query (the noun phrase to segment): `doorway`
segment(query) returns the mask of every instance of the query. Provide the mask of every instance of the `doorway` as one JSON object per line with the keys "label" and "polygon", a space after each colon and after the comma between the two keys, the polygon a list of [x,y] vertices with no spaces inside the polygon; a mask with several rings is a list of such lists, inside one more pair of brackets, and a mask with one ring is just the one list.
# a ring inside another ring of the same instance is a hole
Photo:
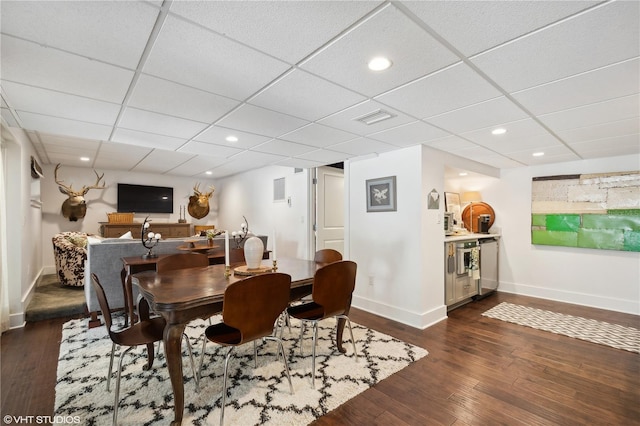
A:
{"label": "doorway", "polygon": [[326,248],[335,249],[344,255],[344,235],[345,209],[344,170],[337,165],[319,167],[315,169],[312,184],[312,206],[311,211],[313,216],[312,220],[311,241],[312,253],[318,250]]}

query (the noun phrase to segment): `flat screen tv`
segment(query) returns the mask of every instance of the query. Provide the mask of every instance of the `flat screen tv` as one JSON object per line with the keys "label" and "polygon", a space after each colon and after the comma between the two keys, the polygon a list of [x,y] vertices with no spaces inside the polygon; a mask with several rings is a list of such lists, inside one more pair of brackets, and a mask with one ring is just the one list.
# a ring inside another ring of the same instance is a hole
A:
{"label": "flat screen tv", "polygon": [[117,208],[117,212],[152,213],[173,213],[173,188],[169,187],[164,187],[141,185],[118,183]]}

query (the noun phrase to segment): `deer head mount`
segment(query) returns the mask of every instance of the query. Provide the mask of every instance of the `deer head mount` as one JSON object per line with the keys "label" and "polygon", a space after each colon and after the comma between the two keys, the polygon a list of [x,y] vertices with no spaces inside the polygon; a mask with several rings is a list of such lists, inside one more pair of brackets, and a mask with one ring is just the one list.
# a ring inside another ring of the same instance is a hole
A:
{"label": "deer head mount", "polygon": [[212,195],[215,190],[214,185],[210,186],[210,192],[203,193],[199,191],[199,183],[193,187],[194,194],[189,197],[188,211],[191,216],[197,219],[200,219],[208,215],[210,209],[209,204],[209,199]]}
{"label": "deer head mount", "polygon": [[68,199],[63,202],[61,209],[63,216],[71,221],[77,221],[85,216],[87,207],[84,197],[90,189],[105,189],[105,183],[103,182],[101,187],[99,184],[105,174],[100,175],[94,170],[97,178],[96,183],[90,186],[84,186],[78,191],[74,191],[71,184],[68,186],[63,183],[64,181],[58,179],[58,175],[57,174],[61,164],[57,164],[54,173],[54,177],[55,181],[58,185],[60,192],[68,196]]}

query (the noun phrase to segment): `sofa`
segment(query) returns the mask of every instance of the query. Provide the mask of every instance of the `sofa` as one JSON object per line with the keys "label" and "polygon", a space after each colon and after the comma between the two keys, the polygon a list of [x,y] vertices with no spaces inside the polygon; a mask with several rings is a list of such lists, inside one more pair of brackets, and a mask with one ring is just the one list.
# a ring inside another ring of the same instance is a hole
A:
{"label": "sofa", "polygon": [[[96,273],[105,291],[111,309],[123,309],[125,305],[121,275],[123,267],[122,258],[127,257],[142,256],[148,251],[142,244],[139,239],[125,239],[119,238],[99,239],[89,238],[87,249],[87,256],[84,271],[84,278],[85,282],[84,289],[87,308],[91,316],[95,320],[100,309],[99,303],[91,282],[91,274]],[[157,254],[185,253],[177,247],[187,245],[184,238],[161,239],[152,251]],[[224,237],[219,236],[214,239],[216,246],[224,247]],[[133,296],[134,304],[138,295],[137,288],[133,285]],[[267,236],[259,236],[263,241],[266,248]]]}
{"label": "sofa", "polygon": [[85,274],[84,266],[87,255],[87,234],[78,232],[63,232],[52,236],[52,242],[57,276],[61,284],[66,286],[79,287],[83,286],[85,282],[84,272]]}

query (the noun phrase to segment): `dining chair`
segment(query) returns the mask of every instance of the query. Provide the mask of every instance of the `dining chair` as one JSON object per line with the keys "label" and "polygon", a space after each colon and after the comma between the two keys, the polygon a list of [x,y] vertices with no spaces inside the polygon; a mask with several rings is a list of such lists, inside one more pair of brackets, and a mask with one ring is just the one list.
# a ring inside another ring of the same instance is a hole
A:
{"label": "dining chair", "polygon": [[156,273],[164,272],[173,270],[209,266],[209,260],[207,254],[197,253],[178,253],[159,258],[156,264]]}
{"label": "dining chair", "polygon": [[287,308],[288,315],[302,321],[299,343],[301,356],[303,354],[302,345],[305,322],[311,322],[313,326],[312,355],[312,385],[315,389],[315,363],[318,328],[318,322],[327,318],[333,317],[337,319],[344,319],[348,327],[353,347],[354,355],[357,362],[357,352],[350,322],[347,313],[355,286],[357,264],[352,261],[337,261],[326,265],[316,271],[312,286],[312,301]]}
{"label": "dining chair", "polygon": [[199,380],[201,380],[201,372],[207,340],[229,348],[225,357],[220,420],[220,426],[224,421],[224,413],[226,401],[228,370],[229,362],[234,349],[242,344],[250,342],[254,342],[254,362],[257,367],[257,357],[256,341],[260,339],[277,341],[278,347],[278,352],[283,354],[284,367],[289,383],[291,394],[294,393],[289,370],[282,341],[274,331],[274,324],[288,304],[291,284],[291,276],[283,273],[266,273],[249,277],[231,284],[225,290],[222,309],[222,322],[207,327],[205,331],[206,338],[203,342],[201,357],[198,372]]}
{"label": "dining chair", "polygon": [[322,264],[323,266],[329,263],[333,263],[334,262],[343,260],[342,254],[338,251],[333,249],[321,249],[316,251],[314,258],[314,261],[318,264]]}
{"label": "dining chair", "polygon": [[[110,384],[113,368],[113,362],[116,345],[128,347],[121,353],[118,365],[114,403],[113,425],[117,425],[120,385],[123,360],[125,355],[135,347],[146,344],[148,357],[148,364],[142,368],[150,371],[154,360],[154,343],[162,341],[166,323],[163,317],[149,317],[149,306],[145,299],[138,299],[138,311],[139,321],[126,328],[116,331],[111,328],[113,324],[110,307],[104,290],[96,274],[92,272],[91,281],[101,309],[107,331],[112,343],[107,381],[107,391],[110,391]],[[192,371],[196,380],[193,358],[189,342],[187,341],[191,361]]]}

